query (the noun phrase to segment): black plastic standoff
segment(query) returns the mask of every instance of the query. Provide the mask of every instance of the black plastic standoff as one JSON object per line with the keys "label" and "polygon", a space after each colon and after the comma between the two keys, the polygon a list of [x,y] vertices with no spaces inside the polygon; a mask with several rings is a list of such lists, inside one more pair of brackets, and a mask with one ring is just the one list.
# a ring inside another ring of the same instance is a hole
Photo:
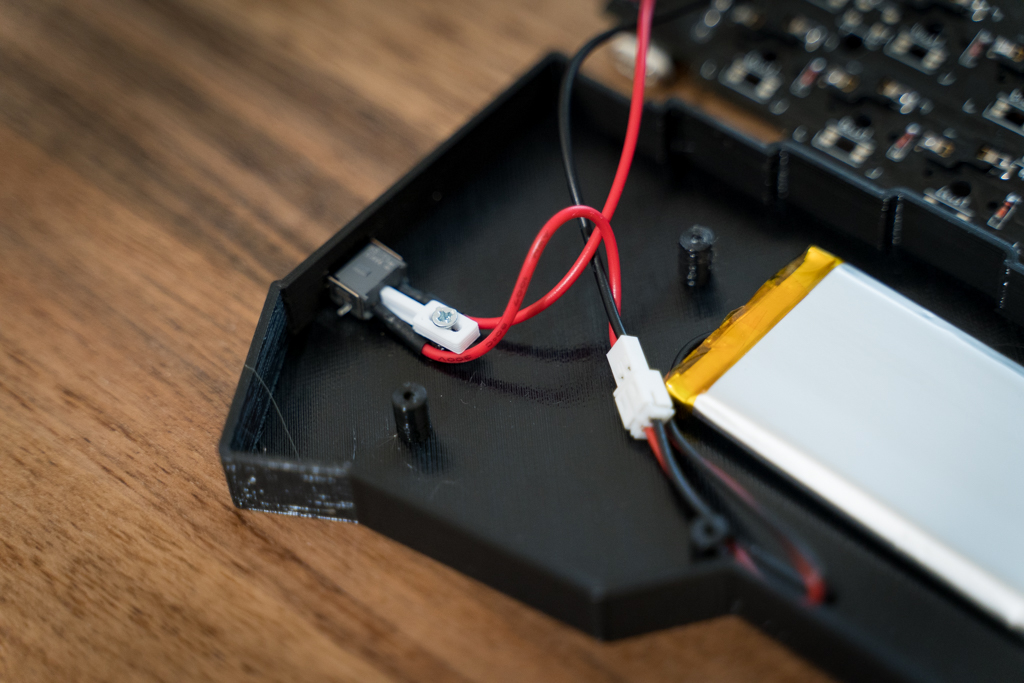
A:
{"label": "black plastic standoff", "polygon": [[398,433],[407,444],[416,444],[426,440],[431,431],[427,404],[427,390],[421,385],[411,382],[405,382],[392,393],[392,400],[395,420]]}
{"label": "black plastic standoff", "polygon": [[729,538],[729,523],[720,515],[715,515],[708,517],[699,517],[692,522],[690,528],[690,537],[695,551],[701,555],[706,554],[718,548]]}
{"label": "black plastic standoff", "polygon": [[695,224],[691,229],[685,232],[680,238],[681,256],[681,263],[687,286],[696,287],[704,286],[709,280],[714,256],[713,246],[716,239],[715,234],[710,228]]}

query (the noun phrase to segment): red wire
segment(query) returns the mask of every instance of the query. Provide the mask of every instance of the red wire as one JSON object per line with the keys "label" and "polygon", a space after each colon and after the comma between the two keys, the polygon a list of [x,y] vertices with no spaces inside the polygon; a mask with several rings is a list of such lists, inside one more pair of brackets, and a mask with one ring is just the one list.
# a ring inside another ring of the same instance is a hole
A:
{"label": "red wire", "polygon": [[601,213],[611,220],[615,212],[625,186],[633,159],[639,134],[643,110],[646,75],[646,65],[655,0],[641,0],[639,11],[637,29],[637,47],[630,110],[626,136],[616,174],[612,186]]}
{"label": "red wire", "polygon": [[[636,150],[642,117],[646,74],[647,53],[650,41],[651,24],[656,0],[640,0],[637,35],[637,50],[632,93],[625,140],[616,173],[602,212],[603,226],[598,220],[590,219],[602,229],[608,259],[609,281],[617,309],[621,310],[621,272],[618,254],[609,222],[614,213],[621,198]],[[561,297],[574,283],[596,252],[600,241],[592,236],[573,266],[558,284],[536,302],[517,312],[509,324],[514,325],[529,319],[546,309]],[[473,318],[482,329],[497,329],[507,317],[503,314],[500,318]],[[463,362],[477,358],[482,354],[467,357],[474,349],[470,349],[463,354],[464,360],[454,360],[457,356],[452,353],[446,362]],[[617,339],[609,326],[610,341],[613,345]],[[424,354],[434,359],[434,352],[427,354],[425,346]],[[503,330],[497,340],[506,334]],[[495,340],[487,349],[493,348]]]}
{"label": "red wire", "polygon": [[761,572],[745,548],[734,540],[727,541],[727,548],[739,564],[756,576],[760,576]]}
{"label": "red wire", "polygon": [[648,443],[659,465],[665,474],[670,475],[669,470],[665,456],[662,452],[655,434],[653,426],[649,426],[644,428]]}
{"label": "red wire", "polygon": [[[760,517],[767,522],[774,535],[782,545],[790,561],[800,576],[805,588],[805,601],[811,605],[821,604],[826,597],[827,587],[824,578],[816,566],[792,540],[787,534],[770,522],[757,500],[738,482],[723,470],[710,462],[704,460],[704,465],[722,482],[748,505],[762,516]],[[736,545],[732,550],[734,556],[744,567],[753,562],[740,545]],[[745,556],[745,560],[737,555],[741,551]]]}
{"label": "red wire", "polygon": [[[827,589],[823,577],[815,566],[781,530],[772,528],[773,532],[781,541],[794,567],[800,575],[805,587],[805,601],[810,605],[818,605],[825,599]],[[760,504],[747,492],[745,488],[717,466],[705,461],[706,466],[741,498],[757,511],[761,511]],[[744,547],[735,540],[729,540],[726,545],[728,550],[739,564],[756,576],[762,576],[756,563]],[[648,443],[659,465],[665,474],[669,476],[669,469],[664,455],[661,450],[653,427],[644,428]]]}
{"label": "red wire", "polygon": [[805,602],[810,605],[819,605],[826,599],[827,587],[823,577],[815,566],[800,552],[791,544],[787,544],[787,553],[801,577],[805,587]]}
{"label": "red wire", "polygon": [[561,210],[548,220],[537,235],[525,259],[511,296],[503,314],[494,327],[494,331],[482,341],[460,355],[434,347],[428,344],[424,345],[421,352],[425,356],[436,361],[450,363],[461,363],[477,359],[492,349],[507,333],[516,317],[542,253],[551,238],[563,224],[572,219],[582,217],[594,222],[597,228],[591,238],[593,242],[605,241],[609,259],[609,279],[613,293],[620,290],[620,271],[618,267],[618,253],[611,227],[606,218],[595,209],[584,206],[572,206]]}
{"label": "red wire", "polygon": [[[517,312],[512,324],[518,324],[533,317],[547,308],[560,298],[574,283],[585,269],[590,260],[596,252],[601,241],[604,240],[609,264],[609,283],[617,306],[621,306],[621,290],[619,256],[616,240],[609,221],[595,210],[590,207],[569,207],[573,208],[586,208],[594,213],[586,215],[597,226],[577,260],[558,284],[539,300]],[[503,318],[474,318],[481,329],[495,329]]]}

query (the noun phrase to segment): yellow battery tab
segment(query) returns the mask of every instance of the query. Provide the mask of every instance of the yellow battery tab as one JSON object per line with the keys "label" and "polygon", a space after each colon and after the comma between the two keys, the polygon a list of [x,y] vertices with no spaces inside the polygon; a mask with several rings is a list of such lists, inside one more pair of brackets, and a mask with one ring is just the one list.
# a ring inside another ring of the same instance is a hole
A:
{"label": "yellow battery tab", "polygon": [[666,382],[669,393],[678,402],[692,411],[696,397],[707,390],[805,297],[829,272],[842,263],[841,259],[815,246],[811,246],[797,259],[792,262],[759,288],[747,304],[729,314],[720,327],[668,374]]}

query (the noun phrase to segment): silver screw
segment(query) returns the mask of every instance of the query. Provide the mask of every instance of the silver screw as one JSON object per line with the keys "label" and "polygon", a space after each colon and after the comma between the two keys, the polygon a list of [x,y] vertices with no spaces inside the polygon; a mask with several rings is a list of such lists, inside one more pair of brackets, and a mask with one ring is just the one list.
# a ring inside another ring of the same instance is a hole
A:
{"label": "silver screw", "polygon": [[441,306],[435,309],[431,316],[431,321],[438,327],[444,329],[451,329],[457,321],[459,315],[457,311],[451,308]]}

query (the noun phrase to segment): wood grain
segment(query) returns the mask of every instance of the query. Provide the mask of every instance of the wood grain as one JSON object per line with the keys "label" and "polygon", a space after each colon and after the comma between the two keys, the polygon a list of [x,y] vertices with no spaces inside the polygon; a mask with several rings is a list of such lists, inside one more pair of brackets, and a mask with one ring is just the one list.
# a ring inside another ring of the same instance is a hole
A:
{"label": "wood grain", "polygon": [[606,25],[597,2],[491,0],[332,2],[325,0],[0,0],[0,608],[0,677],[5,681],[421,681],[825,681],[820,672],[738,619],[725,618],[615,643],[599,643],[408,549],[356,525],[241,512],[230,504],[215,446],[268,285],[296,264],[549,49],[569,50]]}

